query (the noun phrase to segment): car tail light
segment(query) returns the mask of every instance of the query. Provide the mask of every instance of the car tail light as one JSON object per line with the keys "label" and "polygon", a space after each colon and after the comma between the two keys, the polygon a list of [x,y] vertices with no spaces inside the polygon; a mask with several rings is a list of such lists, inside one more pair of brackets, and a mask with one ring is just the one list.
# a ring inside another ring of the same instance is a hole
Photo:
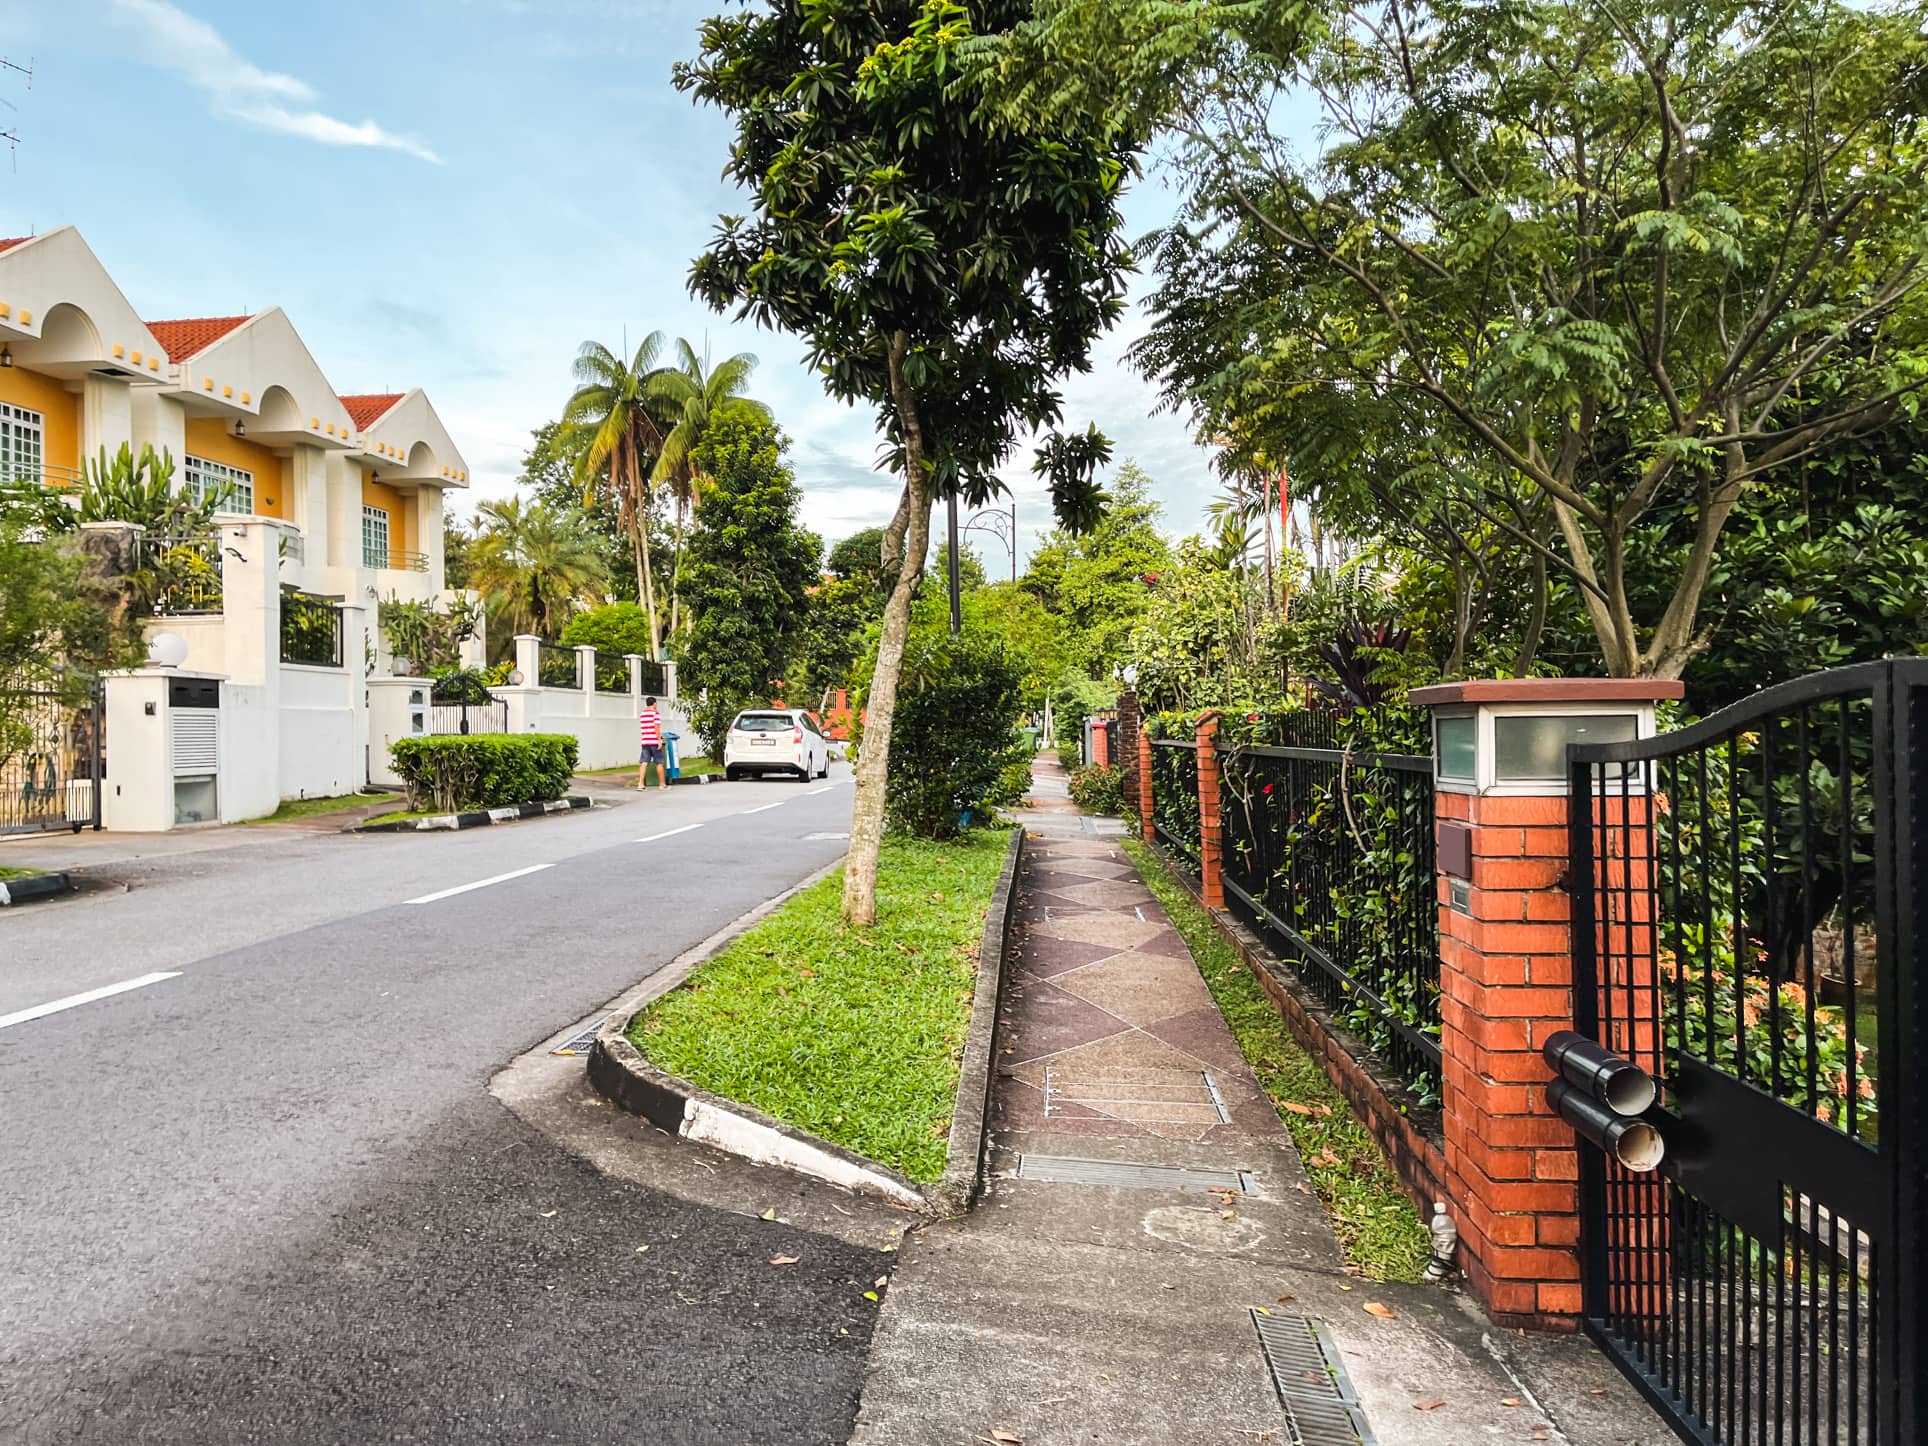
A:
{"label": "car tail light", "polygon": [[804,732],[800,725],[795,727],[793,735],[793,743],[801,744],[803,740]]}

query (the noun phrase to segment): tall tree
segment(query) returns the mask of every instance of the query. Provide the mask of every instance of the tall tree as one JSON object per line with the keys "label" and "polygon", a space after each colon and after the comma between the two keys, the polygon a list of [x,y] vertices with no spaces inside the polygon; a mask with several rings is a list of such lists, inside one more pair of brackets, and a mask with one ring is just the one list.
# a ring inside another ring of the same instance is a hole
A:
{"label": "tall tree", "polygon": [[659,369],[646,382],[653,408],[667,426],[652,474],[654,482],[669,487],[676,506],[672,551],[670,631],[673,637],[679,629],[680,596],[676,583],[689,509],[697,500],[702,477],[696,462],[712,416],[727,403],[738,402],[768,417],[766,404],[741,395],[758,361],[752,353],[739,353],[711,369],[706,352],[700,357],[686,340],[678,339],[676,363]]}
{"label": "tall tree", "polygon": [[663,449],[664,431],[655,412],[655,383],[665,339],[661,331],[648,334],[627,362],[598,341],[584,342],[573,367],[578,386],[564,405],[561,422],[569,447],[580,445],[576,478],[583,488],[585,510],[594,502],[598,478],[605,481],[617,507],[619,523],[632,546],[639,598],[650,620],[652,657],[660,654],[660,637],[648,538],[655,461]]}
{"label": "tall tree", "polygon": [[607,578],[593,542],[581,524],[580,515],[513,498],[481,502],[477,509],[479,533],[471,551],[471,581],[483,595],[493,621],[498,618],[514,633],[530,633],[548,640],[556,639],[569,616],[597,593]]}
{"label": "tall tree", "polygon": [[[1046,537],[1033,566],[1052,576],[1048,606],[1065,619],[1071,657],[1090,678],[1106,682],[1126,656],[1126,639],[1152,602],[1155,579],[1171,565],[1171,548],[1157,526],[1161,508],[1150,493],[1151,478],[1130,460],[1123,463],[1107,485],[1108,504],[1103,520],[1086,535],[1058,533]],[[1039,596],[1045,591],[1038,579],[1028,579],[1028,590]]]}
{"label": "tall tree", "polygon": [[817,581],[821,541],[797,523],[801,495],[783,455],[788,442],[763,410],[735,402],[711,415],[704,439],[691,454],[692,463],[705,478],[703,525],[692,534],[680,587],[689,606],[690,624],[681,653],[682,675],[701,700],[691,719],[715,755],[730,721],[741,708],[767,702],[773,682],[785,674],[804,623],[806,590]]}
{"label": "tall tree", "polygon": [[[1831,0],[1500,0],[1392,0],[1338,10],[1302,60],[1284,51],[1246,74],[1209,69],[1159,100],[1195,177],[1185,248],[1193,284],[1227,296],[1238,355],[1215,372],[1170,361],[1159,327],[1144,354],[1208,426],[1239,414],[1265,444],[1294,452],[1395,435],[1433,439],[1432,475],[1460,505],[1564,573],[1580,593],[1606,670],[1616,675],[1678,676],[1711,640],[1700,610],[1730,519],[1745,497],[1778,470],[1880,423],[1922,378],[1928,160],[1921,120],[1928,47],[1917,6],[1862,7]],[[1686,525],[1659,595],[1636,598],[1630,555],[1678,519]],[[1285,86],[1321,105],[1327,143],[1309,153],[1287,143]],[[1065,23],[1088,20],[1087,5],[1063,3]],[[1128,0],[1131,13],[1175,8]]]}
{"label": "tall tree", "polygon": [[[1091,340],[1121,314],[1127,253],[1120,238],[1119,195],[1134,165],[1129,147],[1071,125],[1032,128],[992,116],[959,68],[964,44],[1008,30],[1030,14],[1029,0],[879,0],[859,6],[776,0],[767,7],[706,20],[701,58],[676,67],[676,84],[733,115],[737,134],[725,172],[750,191],[754,215],[726,218],[691,272],[692,289],[710,303],[800,335],[833,396],[874,405],[903,488],[881,555],[905,558],[886,606],[859,769],[843,905],[846,920],[872,923],[894,707],[913,598],[925,566],[932,500],[953,492],[975,507],[1002,491],[994,473],[1021,437],[1060,421],[1059,377],[1087,366]],[[1100,506],[1090,478],[1105,449],[1095,433],[1050,444],[1039,454],[1062,517],[1087,524]]]}

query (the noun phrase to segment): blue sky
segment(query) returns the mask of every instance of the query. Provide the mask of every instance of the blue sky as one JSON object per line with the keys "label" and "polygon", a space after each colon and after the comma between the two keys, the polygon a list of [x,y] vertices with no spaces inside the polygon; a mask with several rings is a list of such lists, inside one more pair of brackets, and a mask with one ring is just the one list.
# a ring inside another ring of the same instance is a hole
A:
{"label": "blue sky", "polygon": [[[688,296],[683,278],[718,213],[744,204],[721,177],[728,123],[672,89],[670,64],[689,53],[711,0],[335,0],[317,7],[199,0],[10,0],[0,7],[0,54],[35,65],[34,81],[0,73],[0,129],[18,126],[23,141],[10,169],[0,156],[0,235],[77,225],[146,318],[286,309],[340,392],[426,388],[471,462],[472,489],[457,507],[509,490],[528,431],[560,410],[575,348],[591,335],[616,346],[653,328],[762,358],[754,387],[790,433],[808,524],[831,539],[888,517],[896,485],[876,472],[872,417],[829,401],[792,340],[717,316]],[[1121,360],[1143,321],[1135,314],[1099,347],[1094,372],[1067,383],[1067,421],[1094,420],[1154,477],[1172,531],[1193,530],[1214,482],[1182,419],[1151,415],[1153,393]],[[1008,465],[1026,544],[1049,524],[1048,503],[1030,480],[1028,451]],[[1127,203],[1132,234],[1164,220],[1172,202],[1151,179]]]}

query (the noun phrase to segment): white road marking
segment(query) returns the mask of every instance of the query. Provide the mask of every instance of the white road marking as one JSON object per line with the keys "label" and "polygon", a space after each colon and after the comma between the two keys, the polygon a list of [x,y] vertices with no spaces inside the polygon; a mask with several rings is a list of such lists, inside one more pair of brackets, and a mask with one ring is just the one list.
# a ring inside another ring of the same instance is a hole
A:
{"label": "white road marking", "polygon": [[426,904],[528,875],[553,867],[546,863],[531,866],[487,878],[467,884],[410,899],[407,903],[415,905]]}
{"label": "white road marking", "polygon": [[0,1017],[0,1029],[177,977],[182,971],[150,973],[133,979],[87,991],[9,1014]]}
{"label": "white road marking", "polygon": [[649,843],[684,833],[700,827],[700,822],[688,825],[643,837],[633,840],[637,843]]}
{"label": "white road marking", "polygon": [[825,785],[827,786],[809,790],[807,796],[815,796],[832,791],[836,785]]}
{"label": "white road marking", "polygon": [[742,811],[743,814],[754,814],[769,810],[783,805],[788,800],[778,800],[774,802]]}

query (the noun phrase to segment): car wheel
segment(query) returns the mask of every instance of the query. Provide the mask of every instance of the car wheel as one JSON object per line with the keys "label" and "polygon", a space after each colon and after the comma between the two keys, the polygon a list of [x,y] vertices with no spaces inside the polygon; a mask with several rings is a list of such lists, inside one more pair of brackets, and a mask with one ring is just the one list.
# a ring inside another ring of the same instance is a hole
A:
{"label": "car wheel", "polygon": [[724,774],[726,781],[731,782],[739,781],[739,774],[738,770],[732,767],[726,767]]}

